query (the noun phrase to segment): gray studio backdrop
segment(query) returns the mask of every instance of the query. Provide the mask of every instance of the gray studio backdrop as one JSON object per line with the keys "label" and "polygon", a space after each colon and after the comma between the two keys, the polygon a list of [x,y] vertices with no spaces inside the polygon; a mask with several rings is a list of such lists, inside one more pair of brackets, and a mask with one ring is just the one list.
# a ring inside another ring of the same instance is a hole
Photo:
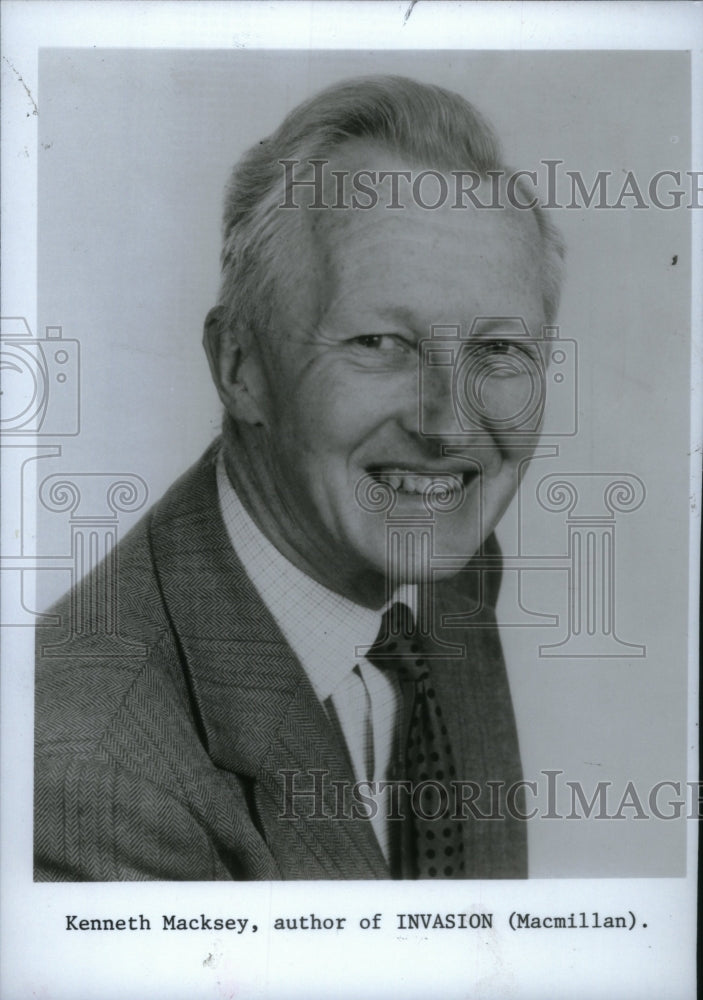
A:
{"label": "gray studio backdrop", "polygon": [[[496,126],[509,164],[545,173],[540,160],[563,160],[563,170],[580,171],[589,188],[599,170],[611,171],[615,193],[629,169],[645,184],[660,170],[690,170],[690,71],[685,53],[575,52],[376,52],[44,50],[40,55],[39,140],[38,334],[52,324],[80,344],[80,434],[62,439],[62,456],[41,459],[38,480],[54,473],[124,473],[142,477],[153,502],[219,432],[220,410],[200,344],[202,321],[217,292],[221,193],[232,164],[247,147],[270,132],[298,101],[337,79],[389,71],[448,86],[472,100]],[[589,799],[601,780],[612,782],[611,814],[632,781],[650,816],[637,818],[637,807],[623,810],[620,819],[533,819],[529,831],[532,876],[682,875],[685,868],[685,822],[652,817],[645,799],[657,781],[685,781],[686,731],[689,394],[690,210],[635,209],[631,198],[624,210],[553,209],[568,244],[567,277],[559,320],[562,336],[578,343],[578,434],[558,440],[559,454],[536,459],[498,532],[505,552],[525,556],[522,570],[507,572],[499,606],[526,777],[537,781],[543,797],[546,771],[564,772],[552,780],[580,782]],[[539,506],[535,491],[545,475],[558,473],[632,474],[644,484],[646,495],[638,509],[616,515],[615,605],[618,634],[640,655],[614,657],[539,655],[564,637],[568,610],[567,576],[568,514]],[[54,511],[39,517],[39,555],[71,551],[67,515]],[[68,567],[39,572],[39,600],[43,608],[70,583]],[[533,568],[540,556],[555,557],[550,571]],[[118,525],[123,533],[139,514],[126,512]]]}

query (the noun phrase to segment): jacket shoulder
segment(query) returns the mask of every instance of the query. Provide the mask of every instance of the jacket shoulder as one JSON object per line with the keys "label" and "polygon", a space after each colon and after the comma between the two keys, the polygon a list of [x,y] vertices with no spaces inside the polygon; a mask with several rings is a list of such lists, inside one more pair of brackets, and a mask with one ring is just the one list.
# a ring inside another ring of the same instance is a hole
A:
{"label": "jacket shoulder", "polygon": [[188,712],[189,697],[178,645],[162,591],[158,556],[154,544],[155,531],[163,535],[179,520],[202,510],[212,467],[210,452],[192,469],[179,479],[104,560],[52,607],[49,613],[57,624],[40,626],[36,633],[35,715],[37,752],[88,753],[89,747],[97,745],[114,716],[122,709],[126,699],[144,687],[158,703],[175,702]]}

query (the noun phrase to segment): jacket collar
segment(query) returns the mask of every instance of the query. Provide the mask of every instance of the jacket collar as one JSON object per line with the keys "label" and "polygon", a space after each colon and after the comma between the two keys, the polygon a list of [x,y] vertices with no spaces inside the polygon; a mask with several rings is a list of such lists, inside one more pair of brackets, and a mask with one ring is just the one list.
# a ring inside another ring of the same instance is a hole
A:
{"label": "jacket collar", "polygon": [[[309,868],[298,877],[349,877],[368,878],[388,876],[388,869],[370,825],[366,820],[345,822],[302,822],[278,817],[285,809],[285,787],[290,788],[291,772],[300,775],[294,787],[304,788],[306,776],[317,769],[325,772],[323,814],[333,816],[337,810],[337,793],[333,782],[353,783],[344,747],[316,697],[307,676],[245,572],[230,544],[219,508],[215,476],[216,444],[172,489],[154,511],[150,538],[161,590],[188,677],[194,706],[208,752],[216,767],[253,781],[260,821],[269,842],[278,842],[277,856],[305,857]],[[314,807],[311,795],[296,800],[305,812]]]}

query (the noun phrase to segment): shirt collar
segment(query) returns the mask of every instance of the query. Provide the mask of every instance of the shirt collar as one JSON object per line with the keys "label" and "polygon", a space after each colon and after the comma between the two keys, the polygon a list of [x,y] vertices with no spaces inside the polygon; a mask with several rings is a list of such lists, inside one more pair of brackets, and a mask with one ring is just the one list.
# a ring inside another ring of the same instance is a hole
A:
{"label": "shirt collar", "polygon": [[[283,556],[258,528],[241,503],[226,473],[223,456],[221,451],[217,462],[217,483],[220,507],[230,540],[250,579],[276,620],[290,646],[305,670],[319,700],[323,702],[332,694],[363,656],[363,651],[375,642],[387,606],[377,611],[359,605],[328,589],[304,573]],[[394,594],[394,600],[403,600],[412,608],[416,607],[416,586],[406,585]]]}

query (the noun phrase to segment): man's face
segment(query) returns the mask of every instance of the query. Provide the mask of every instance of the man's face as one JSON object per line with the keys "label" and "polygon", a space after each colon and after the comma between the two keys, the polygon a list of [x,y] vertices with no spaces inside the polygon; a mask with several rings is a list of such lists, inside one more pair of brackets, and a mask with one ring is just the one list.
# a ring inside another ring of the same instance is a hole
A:
{"label": "man's face", "polygon": [[[535,219],[515,210],[440,209],[433,211],[409,204],[402,210],[327,210],[317,227],[324,248],[310,293],[305,281],[279,304],[271,331],[256,341],[248,363],[258,385],[262,438],[256,450],[254,513],[274,542],[307,573],[356,600],[378,600],[378,584],[387,574],[386,513],[371,513],[360,504],[356,489],[365,476],[380,482],[394,504],[391,518],[413,522],[427,516],[423,494],[434,480],[453,483],[452,511],[434,514],[435,553],[467,561],[494,527],[516,489],[518,465],[530,452],[507,434],[504,418],[525,390],[514,375],[490,377],[482,389],[487,417],[481,428],[461,431],[453,396],[451,365],[423,365],[422,341],[429,337],[432,325],[459,325],[466,339],[476,317],[522,317],[534,337],[544,321],[540,275],[541,246]],[[485,347],[507,361],[527,345],[503,342]],[[411,559],[403,574],[409,583],[427,577],[427,566]],[[446,455],[446,444],[461,453]],[[492,428],[490,414],[502,417]],[[365,165],[374,163],[370,147]],[[500,325],[491,336],[500,338]]]}

